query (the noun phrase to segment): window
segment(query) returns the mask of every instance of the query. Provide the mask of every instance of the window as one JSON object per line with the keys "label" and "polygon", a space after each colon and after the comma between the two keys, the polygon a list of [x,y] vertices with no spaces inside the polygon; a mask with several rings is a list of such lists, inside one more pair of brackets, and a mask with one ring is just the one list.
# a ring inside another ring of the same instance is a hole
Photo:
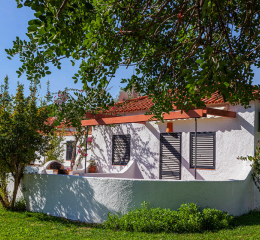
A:
{"label": "window", "polygon": [[[197,168],[211,169],[215,169],[215,132],[201,132],[197,133],[197,158],[196,162]],[[191,133],[190,134],[190,167],[193,168],[195,167],[195,133],[193,132]]]}
{"label": "window", "polygon": [[130,135],[113,135],[112,140],[112,164],[115,165],[127,165],[130,159]]}
{"label": "window", "polygon": [[66,160],[71,160],[72,158],[72,154],[73,148],[75,141],[67,141],[66,146],[67,146],[66,153]]}

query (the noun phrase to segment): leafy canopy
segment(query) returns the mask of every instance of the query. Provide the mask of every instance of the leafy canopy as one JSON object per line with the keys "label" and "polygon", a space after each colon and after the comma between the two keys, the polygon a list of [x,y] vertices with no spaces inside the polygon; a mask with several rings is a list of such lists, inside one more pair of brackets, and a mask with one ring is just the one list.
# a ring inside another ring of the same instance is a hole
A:
{"label": "leafy canopy", "polygon": [[[35,95],[37,90],[33,87],[31,89],[31,95],[26,98],[23,93],[24,86],[18,83],[17,91],[15,97],[8,94],[8,77],[5,78],[5,83],[2,87],[2,92],[0,100],[0,203],[6,208],[14,208],[18,187],[23,176],[25,167],[40,156],[36,152],[42,151],[48,140],[47,134],[54,128],[46,123],[48,116],[48,111],[46,107],[38,108]],[[14,187],[11,198],[6,188],[8,179],[9,173],[11,174],[14,181]]]}
{"label": "leafy canopy", "polygon": [[259,67],[259,49],[260,45],[259,24],[260,1],[236,0],[229,1],[223,0],[180,0],[176,1],[164,0],[88,0],[17,0],[18,7],[27,6],[34,10],[36,18],[29,21],[28,33],[29,41],[23,41],[17,38],[12,49],[6,50],[10,58],[19,53],[22,64],[18,71],[19,76],[25,71],[29,79],[39,79],[51,73],[47,64],[52,64],[60,70],[62,58],[70,58],[73,66],[77,60],[81,62],[78,70],[73,78],[76,82],[80,80],[84,85],[84,89],[88,89],[90,85],[97,85],[99,89],[106,88],[120,65],[134,65],[137,73],[129,79],[122,79],[127,85],[126,89],[130,89],[134,86],[137,92],[147,95],[152,98],[155,104],[150,110],[158,116],[163,112],[169,112],[174,102],[182,108],[193,105],[200,107],[204,105],[200,98],[210,97],[213,92],[218,91],[228,101],[233,104],[240,103],[248,107],[249,101],[258,97],[253,92],[258,88],[252,85],[253,74],[252,66]]}
{"label": "leafy canopy", "polygon": [[[109,98],[108,93],[101,89],[101,91],[95,87],[94,87],[87,90],[67,89],[58,92],[54,98],[53,109],[54,114],[56,118],[54,125],[59,126],[57,125],[63,124],[66,128],[69,133],[74,136],[74,140],[70,168],[78,167],[82,159],[87,156],[87,145],[91,145],[91,142],[87,140],[90,128],[89,126],[82,126],[81,121],[87,119],[87,115],[86,113],[94,115],[103,111],[108,106],[104,106],[104,97]],[[80,154],[81,153],[76,163],[76,153],[77,147]]]}

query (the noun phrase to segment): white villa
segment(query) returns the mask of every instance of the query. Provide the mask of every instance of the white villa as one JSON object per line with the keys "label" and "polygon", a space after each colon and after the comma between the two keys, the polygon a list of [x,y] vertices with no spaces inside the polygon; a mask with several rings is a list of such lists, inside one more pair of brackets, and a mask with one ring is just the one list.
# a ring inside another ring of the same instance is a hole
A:
{"label": "white villa", "polygon": [[[215,180],[242,179],[247,176],[251,169],[249,162],[243,161],[236,159],[240,156],[254,155],[255,148],[258,140],[260,140],[259,125],[260,100],[250,102],[251,108],[246,109],[240,105],[233,106],[224,102],[222,97],[214,93],[210,99],[204,99],[206,106],[204,109],[195,109],[188,112],[183,112],[176,110],[169,115],[165,113],[164,122],[148,121],[149,117],[144,115],[147,110],[153,105],[152,100],[147,98],[146,96],[128,100],[124,103],[117,103],[116,114],[121,115],[113,118],[96,119],[83,121],[83,125],[90,125],[94,126],[92,133],[94,140],[91,153],[91,158],[96,160],[97,164],[97,173],[109,173],[111,174],[123,172],[129,163],[137,165],[132,178],[148,179],[191,180],[195,179],[195,118],[197,122],[197,140],[196,175],[196,180]],[[124,176],[116,174],[115,178]]]}
{"label": "white villa", "polygon": [[[152,117],[143,114],[153,105],[152,101],[145,96],[117,103],[115,108],[102,115],[97,115],[92,119],[82,121],[82,125],[92,126],[93,143],[88,157],[95,160],[97,165],[96,173],[89,173],[83,161],[81,168],[72,172],[69,176],[57,174],[44,174],[52,172],[45,170],[54,162],[50,162],[34,172],[43,174],[25,174],[23,181],[25,188],[30,190],[23,193],[27,204],[27,211],[42,212],[75,220],[98,223],[105,221],[108,213],[124,214],[130,210],[140,206],[143,201],[149,202],[151,207],[159,207],[177,209],[183,203],[196,203],[201,207],[213,207],[237,216],[260,207],[260,193],[252,181],[250,162],[236,159],[241,156],[254,155],[256,144],[260,140],[259,127],[260,100],[250,102],[251,108],[246,109],[240,105],[232,106],[215,93],[210,99],[204,99],[206,107],[202,109],[194,109],[182,112],[176,109],[168,114],[164,114],[164,122],[148,121]],[[65,161],[65,166],[58,163],[63,169],[69,166],[69,161]],[[73,136],[66,136],[66,142],[73,141]],[[67,154],[70,148],[66,145]],[[69,158],[69,153],[63,158]]]}

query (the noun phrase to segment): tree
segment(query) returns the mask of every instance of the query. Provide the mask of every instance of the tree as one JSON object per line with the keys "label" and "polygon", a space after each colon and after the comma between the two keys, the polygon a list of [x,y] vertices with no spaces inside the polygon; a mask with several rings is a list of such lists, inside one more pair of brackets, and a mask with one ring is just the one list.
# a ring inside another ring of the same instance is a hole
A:
{"label": "tree", "polygon": [[[57,118],[54,125],[64,124],[68,131],[73,135],[75,140],[73,146],[71,163],[69,168],[73,169],[76,164],[76,151],[78,146],[80,155],[79,162],[82,158],[82,157],[87,155],[87,142],[90,146],[91,142],[87,141],[89,132],[90,128],[89,126],[82,126],[81,120],[87,120],[87,114],[94,116],[103,112],[109,106],[104,106],[105,99],[108,99],[108,93],[97,88],[93,87],[87,91],[74,89],[66,89],[63,91],[59,91],[54,101],[55,115]],[[72,90],[73,94],[70,93]],[[77,167],[79,165],[78,161]]]}
{"label": "tree", "polygon": [[64,151],[65,153],[64,145],[66,144],[62,143],[65,141],[65,129],[64,127],[60,130],[56,129],[52,129],[54,130],[48,134],[49,141],[45,152],[44,152],[40,155],[44,155],[44,160],[42,163],[43,166],[46,162],[53,160],[58,161],[62,163],[64,162]]}
{"label": "tree", "polygon": [[37,79],[51,73],[47,64],[52,64],[60,70],[62,58],[70,58],[73,66],[76,61],[81,61],[80,68],[73,78],[76,82],[81,79],[85,90],[89,89],[88,84],[97,84],[100,89],[106,87],[121,64],[127,66],[136,65],[136,74],[129,79],[122,79],[127,85],[126,90],[135,86],[136,91],[153,99],[154,105],[150,110],[160,118],[161,113],[171,111],[173,102],[183,109],[192,106],[201,107],[206,104],[200,100],[217,91],[223,96],[224,100],[233,104],[240,103],[246,107],[250,106],[249,101],[257,98],[258,94],[253,91],[259,88],[252,85],[253,74],[252,66],[259,67],[260,31],[259,27],[260,15],[260,1],[236,0],[229,1],[223,0],[180,0],[176,1],[164,0],[88,0],[64,0],[63,2],[54,0],[17,0],[18,7],[27,6],[34,10],[36,19],[29,21],[28,33],[29,41],[22,41],[17,37],[12,49],[6,50],[10,58],[19,53],[22,64],[18,71],[19,77],[25,70],[28,78]]}
{"label": "tree", "polygon": [[260,192],[260,140],[259,142],[258,140],[257,145],[255,148],[255,152],[254,156],[249,156],[243,157],[241,156],[237,157],[237,159],[247,161],[247,160],[251,161],[252,172],[251,176],[254,183]]}
{"label": "tree", "polygon": [[[26,98],[23,93],[24,86],[18,83],[17,91],[15,96],[10,96],[8,92],[8,78],[5,79],[5,84],[2,88],[3,91],[0,100],[0,201],[3,207],[8,208],[14,208],[17,193],[19,185],[23,176],[26,165],[38,158],[37,152],[43,150],[42,148],[48,139],[47,135],[51,131],[53,127],[46,123],[48,116],[47,108],[38,108],[35,95],[36,94],[36,90],[35,86],[31,85],[31,95]],[[10,173],[14,182],[14,188],[11,196],[9,196],[6,188],[9,176]]]}

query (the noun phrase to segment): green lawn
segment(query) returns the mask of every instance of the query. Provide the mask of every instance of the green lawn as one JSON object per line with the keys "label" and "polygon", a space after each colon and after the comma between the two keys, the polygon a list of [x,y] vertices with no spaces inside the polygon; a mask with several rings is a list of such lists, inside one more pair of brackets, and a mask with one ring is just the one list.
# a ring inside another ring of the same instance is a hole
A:
{"label": "green lawn", "polygon": [[159,234],[137,233],[125,232],[119,231],[115,232],[110,230],[105,230],[100,227],[95,227],[94,225],[75,222],[60,218],[54,217],[39,213],[23,212],[13,212],[4,210],[0,206],[0,239],[159,239],[227,239],[260,239],[260,213],[256,212],[240,217],[235,220],[235,226],[231,229],[227,229],[216,232],[208,232],[193,234],[179,234],[165,233]]}

